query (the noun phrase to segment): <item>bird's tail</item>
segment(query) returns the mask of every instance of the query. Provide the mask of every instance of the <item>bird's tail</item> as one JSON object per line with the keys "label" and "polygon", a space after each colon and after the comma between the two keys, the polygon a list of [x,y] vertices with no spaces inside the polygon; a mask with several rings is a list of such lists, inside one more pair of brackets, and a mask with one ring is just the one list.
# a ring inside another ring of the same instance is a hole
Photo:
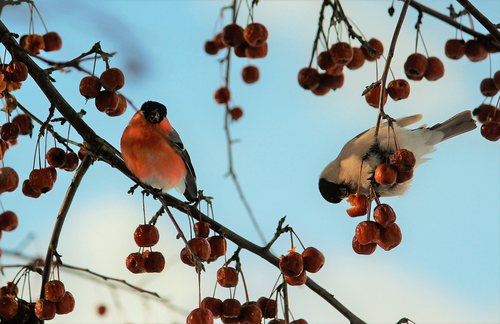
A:
{"label": "bird's tail", "polygon": [[437,124],[429,128],[431,130],[435,130],[443,132],[445,136],[440,140],[442,141],[446,140],[455,136],[465,133],[474,129],[477,127],[474,119],[473,119],[471,111],[464,111],[454,116],[442,123]]}

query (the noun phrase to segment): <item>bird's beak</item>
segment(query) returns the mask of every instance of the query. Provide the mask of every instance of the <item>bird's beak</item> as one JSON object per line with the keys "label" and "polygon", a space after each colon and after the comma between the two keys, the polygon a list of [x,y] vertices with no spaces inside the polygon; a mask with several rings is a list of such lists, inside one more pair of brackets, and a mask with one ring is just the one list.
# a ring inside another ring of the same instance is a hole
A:
{"label": "bird's beak", "polygon": [[348,189],[344,187],[340,187],[342,188],[339,188],[340,194],[340,198],[343,199],[348,197],[350,193]]}
{"label": "bird's beak", "polygon": [[156,124],[160,122],[160,115],[159,111],[156,110],[150,114],[149,115],[147,118],[150,123]]}

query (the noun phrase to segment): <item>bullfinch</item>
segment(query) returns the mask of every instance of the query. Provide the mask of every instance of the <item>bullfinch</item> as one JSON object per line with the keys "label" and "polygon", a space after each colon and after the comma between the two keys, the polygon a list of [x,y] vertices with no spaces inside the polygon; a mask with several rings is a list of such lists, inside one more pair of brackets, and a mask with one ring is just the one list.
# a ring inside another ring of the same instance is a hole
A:
{"label": "bullfinch", "polygon": [[138,179],[152,187],[167,192],[174,187],[190,201],[196,201],[197,195],[196,175],[191,162],[190,157],[181,140],[178,133],[173,128],[167,118],[167,109],[163,104],[152,101],[147,101],[142,106],[140,110],[136,112],[125,129],[121,138],[121,149],[123,158],[127,167]]}
{"label": "bullfinch", "polygon": [[[345,144],[337,158],[327,165],[320,175],[319,184],[319,190],[324,199],[332,203],[338,203],[351,194],[357,193],[359,178],[361,182],[359,194],[369,196],[371,186],[378,196],[386,197],[403,195],[409,188],[410,181],[388,185],[381,185],[374,180],[374,172],[378,165],[386,163],[387,149],[390,157],[396,150],[396,146],[391,130],[391,141],[388,149],[388,123],[382,123],[377,138],[375,138],[375,128],[368,129]],[[464,111],[442,123],[427,128],[426,125],[412,130],[405,127],[418,122],[423,116],[419,114],[398,119],[392,124],[400,147],[411,151],[415,155],[416,161],[415,167],[427,161],[424,156],[434,151],[436,144],[460,134],[470,131],[477,127],[470,111]]]}

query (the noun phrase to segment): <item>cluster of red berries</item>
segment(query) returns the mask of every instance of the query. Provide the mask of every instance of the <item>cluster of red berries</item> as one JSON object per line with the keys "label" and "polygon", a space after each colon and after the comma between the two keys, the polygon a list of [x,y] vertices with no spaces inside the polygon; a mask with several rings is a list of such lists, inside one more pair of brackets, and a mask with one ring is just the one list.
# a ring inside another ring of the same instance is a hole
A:
{"label": "cluster of red berries", "polygon": [[47,52],[60,50],[62,47],[62,40],[60,36],[57,32],[48,32],[44,35],[34,34],[30,34],[21,36],[19,43],[25,49],[34,54],[40,54],[40,51],[43,50]]}
{"label": "cluster of red berries", "polygon": [[[193,229],[194,227],[195,238],[188,241],[188,244],[195,254],[197,255],[201,262],[215,262],[219,257],[227,255],[226,254],[227,247],[225,238],[222,236],[216,235],[209,237],[210,231],[210,225],[206,222],[201,221],[194,224]],[[195,267],[195,262],[194,257],[191,252],[186,246],[180,252],[180,258],[183,263],[192,267]],[[237,273],[236,275],[236,284],[237,282]]]}
{"label": "cluster of red berries", "polygon": [[477,62],[485,60],[489,55],[491,53],[496,53],[497,51],[494,47],[485,45],[481,42],[477,40],[473,39],[469,40],[466,42],[461,39],[449,39],[445,44],[445,54],[449,59],[457,60],[461,58],[465,55],[471,62]]}
{"label": "cluster of red berries", "polygon": [[137,245],[141,248],[142,252],[130,253],[126,259],[126,266],[129,271],[135,274],[142,273],[157,273],[162,272],[165,266],[165,260],[163,255],[161,252],[157,252],[150,250],[146,250],[143,248],[150,248],[157,244],[159,240],[159,231],[154,225],[146,224],[138,226],[134,233],[134,239]]}
{"label": "cluster of red berries", "polygon": [[38,300],[35,306],[35,314],[38,319],[43,320],[50,320],[54,318],[56,314],[62,315],[67,314],[73,311],[75,306],[75,300],[73,296],[70,292],[66,291],[63,283],[59,280],[53,280],[45,283],[45,299]]}
{"label": "cluster of red berries", "polygon": [[[500,138],[500,109],[488,104],[483,104],[477,108],[473,112],[473,114],[482,125],[480,130],[483,137],[491,141],[498,141]],[[498,72],[495,74],[499,74]]]}
{"label": "cluster of red berries", "polygon": [[56,314],[61,315],[67,314],[73,311],[75,306],[75,301],[73,296],[70,292],[66,291],[63,283],[58,280],[53,280],[45,283],[45,298],[39,300],[35,303],[30,303],[18,297],[18,288],[16,284],[12,282],[8,282],[6,286],[0,288],[0,317],[10,323],[24,323],[39,322],[35,319],[46,320],[54,319]]}
{"label": "cluster of red berries", "polygon": [[344,79],[343,68],[346,67],[351,70],[355,70],[361,67],[367,61],[376,61],[383,53],[383,45],[379,40],[372,38],[366,43],[376,52],[370,52],[366,46],[362,46],[358,48],[354,48],[348,43],[342,42],[338,42],[332,45],[330,49],[319,53],[317,59],[318,67],[325,72],[320,73],[317,68],[307,67],[300,70],[298,76],[299,85],[305,89],[311,91],[316,95],[326,95],[331,89],[335,90],[342,87],[344,83]]}
{"label": "cluster of red berries", "polygon": [[[250,59],[266,58],[268,51],[268,44],[267,46],[268,33],[267,29],[262,23],[251,23],[247,25],[245,29],[236,23],[232,23],[225,26],[220,33],[215,36],[213,40],[209,40],[205,42],[205,52],[211,55],[215,55],[221,50],[225,48],[229,50],[233,49],[236,56],[241,58],[246,57]],[[251,64],[243,68],[241,75],[244,82],[250,84],[257,82],[260,77],[260,72],[257,66]],[[214,95],[216,103],[223,104],[227,104],[231,99],[230,91],[226,85],[216,90]],[[229,110],[232,120],[237,120],[243,116],[243,110],[239,107],[235,107]]]}
{"label": "cluster of red berries", "polygon": [[95,107],[101,112],[105,113],[109,116],[113,117],[122,115],[126,111],[127,105],[127,99],[122,95],[115,92],[122,88],[125,83],[123,72],[117,68],[108,68],[101,74],[99,78],[93,75],[85,77],[81,80],[79,87],[80,94],[88,100],[89,99],[95,98]]}
{"label": "cluster of red berries", "polygon": [[427,57],[422,54],[418,53],[412,53],[407,59],[404,65],[405,73],[408,79],[416,81],[420,81],[425,77],[429,81],[435,81],[439,79],[444,76],[445,70],[444,65],[440,59],[436,57]]}
{"label": "cluster of red berries", "polygon": [[28,178],[23,182],[22,189],[23,194],[27,197],[38,198],[43,194],[49,192],[53,187],[57,178],[57,168],[65,171],[72,172],[76,170],[79,164],[79,159],[77,154],[72,151],[66,151],[60,148],[55,147],[46,152],[45,158],[50,167],[46,167],[32,170]]}
{"label": "cluster of red berries", "polygon": [[301,253],[295,252],[295,247],[293,247],[286,256],[282,255],[280,257],[279,267],[287,283],[292,286],[299,286],[304,284],[307,280],[307,272],[314,273],[318,272],[323,266],[325,262],[325,258],[321,251],[313,247],[308,247]]}
{"label": "cluster of red berries", "polygon": [[277,300],[265,297],[261,297],[256,301],[245,302],[244,304],[233,298],[229,298],[223,301],[219,299],[211,297],[205,297],[201,303],[201,307],[194,310],[190,313],[187,319],[187,323],[192,324],[198,324],[213,323],[213,319],[221,319],[222,323],[241,323],[256,324],[261,323],[263,318],[268,319],[272,319],[276,318],[278,311]]}
{"label": "cluster of red berries", "polygon": [[[377,199],[377,205],[373,212],[374,221],[367,220],[359,223],[356,228],[355,235],[352,242],[352,247],[356,253],[368,255],[373,253],[378,245],[385,250],[388,251],[394,248],[400,244],[402,240],[402,234],[399,226],[395,223],[396,217],[393,209],[387,204],[380,204]],[[374,178],[377,183],[384,185],[391,185],[408,181],[413,177],[413,171],[416,161],[414,154],[410,151],[406,149],[398,149],[391,157],[391,164],[387,163],[381,164],[375,169]],[[346,210],[349,216],[354,217],[367,215],[370,208],[370,202],[367,196],[356,193],[349,195],[348,200],[352,207]]]}

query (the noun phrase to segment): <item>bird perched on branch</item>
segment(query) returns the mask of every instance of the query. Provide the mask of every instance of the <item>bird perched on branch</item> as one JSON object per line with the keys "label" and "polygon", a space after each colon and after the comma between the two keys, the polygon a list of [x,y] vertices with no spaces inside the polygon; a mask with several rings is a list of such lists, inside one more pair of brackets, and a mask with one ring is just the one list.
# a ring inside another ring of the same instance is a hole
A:
{"label": "bird perched on branch", "polygon": [[196,175],[189,156],[178,134],[173,128],[167,118],[167,109],[163,104],[147,100],[132,118],[123,133],[121,140],[121,149],[123,158],[127,167],[138,179],[154,188],[167,192],[174,187],[190,201],[196,201],[197,195]]}
{"label": "bird perched on branch", "polygon": [[[357,193],[359,184],[359,194],[369,196],[371,186],[378,196],[399,196],[404,194],[409,188],[410,181],[388,185],[382,185],[374,180],[375,169],[381,164],[386,163],[387,157],[392,155],[396,150],[396,146],[392,131],[388,132],[388,122],[380,126],[378,137],[375,137],[375,127],[360,134],[348,142],[343,148],[337,158],[327,165],[319,177],[319,190],[326,201],[333,203],[338,203],[351,194]],[[411,130],[405,127],[418,122],[423,116],[419,114],[398,119],[393,122],[394,132],[400,147],[413,152],[416,160],[415,168],[429,159],[423,156],[434,151],[436,144],[453,137],[477,128],[470,111],[465,111],[458,114],[444,122],[428,128],[424,126]]]}

